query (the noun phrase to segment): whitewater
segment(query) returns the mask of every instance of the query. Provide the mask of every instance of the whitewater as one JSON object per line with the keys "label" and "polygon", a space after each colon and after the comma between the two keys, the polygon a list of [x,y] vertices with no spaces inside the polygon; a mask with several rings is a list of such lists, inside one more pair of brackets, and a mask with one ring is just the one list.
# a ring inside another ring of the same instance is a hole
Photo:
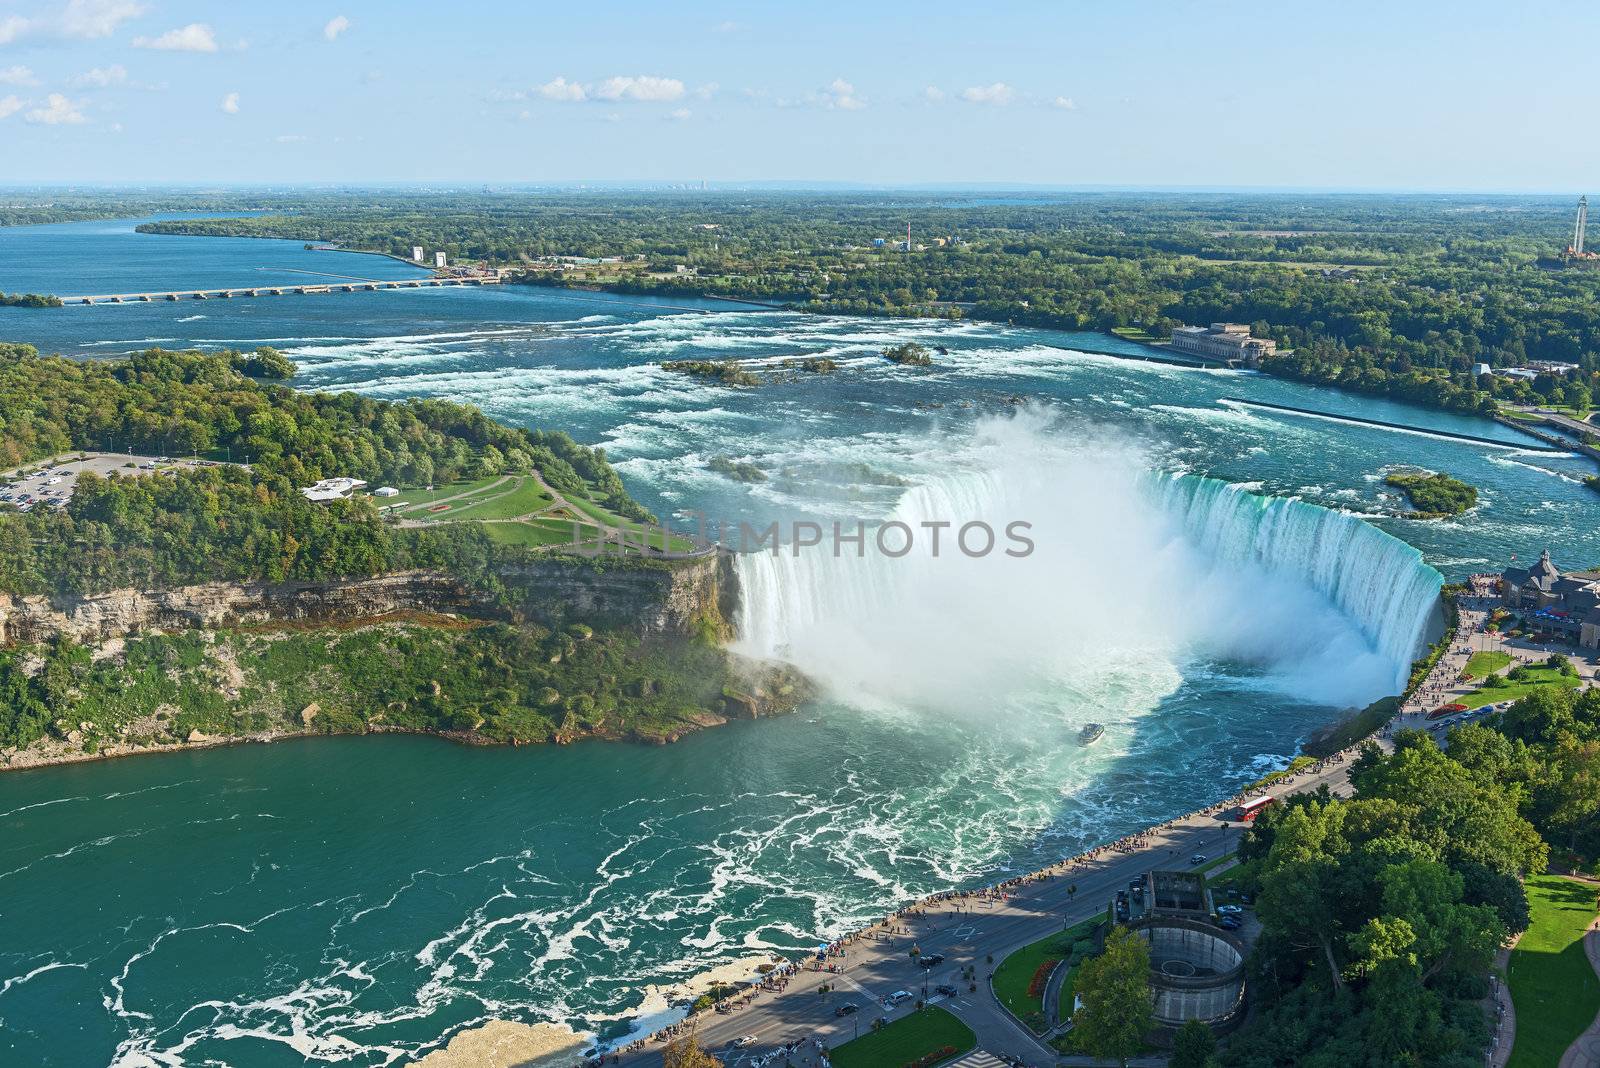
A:
{"label": "whitewater", "polygon": [[[285,348],[301,367],[301,387],[468,401],[511,424],[562,429],[605,449],[634,495],[668,521],[701,511],[731,524],[1029,523],[1030,555],[913,552],[897,560],[813,550],[741,555],[741,642],[749,652],[794,660],[820,681],[824,695],[792,716],[707,730],[675,745],[473,749],[406,737],[309,739],[0,776],[0,1063],[68,1065],[392,1065],[496,1017],[615,1034],[705,971],[769,951],[797,953],[915,896],[1025,871],[1217,799],[1287,761],[1308,734],[1396,687],[1431,627],[1439,583],[1549,547],[1563,566],[1600,561],[1600,506],[1576,461],[1228,406],[1229,396],[1518,440],[1498,426],[1231,371],[1198,371],[1116,359],[1120,340],[990,324],[811,316],[713,306],[497,287],[209,304],[202,320],[157,304],[65,310],[25,318],[0,309],[6,337],[95,358],[149,344]],[[143,237],[129,225],[0,229],[1,289],[51,289],[33,263],[122,292],[137,277],[189,288],[306,269],[337,271],[341,253],[312,253],[291,242]],[[1478,507],[1448,524],[1404,519],[1382,476],[1399,464],[1446,471],[1480,488]],[[822,352],[843,368],[738,391],[663,371],[664,358],[741,358],[780,368],[783,356]],[[909,340],[937,353],[930,369],[896,368],[876,353]],[[762,481],[740,482],[710,469],[717,456],[760,469]],[[201,279],[184,273],[197,241],[217,269]],[[1075,743],[1086,722],[1107,726],[1094,748]]]}

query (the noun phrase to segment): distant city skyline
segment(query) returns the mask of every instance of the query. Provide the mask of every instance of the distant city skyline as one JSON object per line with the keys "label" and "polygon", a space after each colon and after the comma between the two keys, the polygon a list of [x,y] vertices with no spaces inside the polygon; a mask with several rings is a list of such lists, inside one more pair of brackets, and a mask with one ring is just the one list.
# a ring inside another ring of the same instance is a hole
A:
{"label": "distant city skyline", "polygon": [[254,6],[160,0],[0,0],[0,183],[631,183],[1039,187],[1269,188],[1573,193],[1600,189],[1600,146],[1580,132],[1598,97],[1593,70],[1558,59],[1562,42],[1587,40],[1600,28],[1600,9],[1579,3],[1307,4],[1255,2],[997,3],[983,9],[949,2],[764,6],[728,3],[536,5],[301,0]]}

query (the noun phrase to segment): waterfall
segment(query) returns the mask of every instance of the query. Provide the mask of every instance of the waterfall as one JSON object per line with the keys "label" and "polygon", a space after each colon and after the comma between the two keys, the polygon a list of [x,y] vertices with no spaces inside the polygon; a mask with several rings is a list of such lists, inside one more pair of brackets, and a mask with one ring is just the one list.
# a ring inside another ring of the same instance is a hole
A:
{"label": "waterfall", "polygon": [[1416,548],[1357,517],[1293,499],[1252,493],[1238,486],[1200,475],[1154,476],[1146,482],[1159,507],[1178,522],[1185,535],[1209,556],[1247,567],[1256,566],[1303,579],[1358,624],[1377,650],[1398,664],[1407,666],[1423,652],[1443,580]]}
{"label": "waterfall", "polygon": [[951,550],[949,529],[939,556],[920,538],[913,553],[891,560],[874,551],[870,534],[864,555],[822,547],[743,553],[737,559],[742,591],[737,623],[743,647],[756,654],[788,659],[840,690],[911,706],[993,704],[998,695],[1021,692],[1079,693],[1139,690],[1141,678],[1166,680],[1138,699],[1148,706],[1177,687],[1184,665],[1200,661],[1248,664],[1281,693],[1329,705],[1359,705],[1398,690],[1424,643],[1442,579],[1411,546],[1352,515],[1195,476],[1155,474],[1125,445],[1019,449],[1013,441],[907,491],[885,521],[922,531],[924,523],[984,521],[1000,532],[1014,519],[1027,520],[1038,550],[1020,560],[997,551],[977,560]]}

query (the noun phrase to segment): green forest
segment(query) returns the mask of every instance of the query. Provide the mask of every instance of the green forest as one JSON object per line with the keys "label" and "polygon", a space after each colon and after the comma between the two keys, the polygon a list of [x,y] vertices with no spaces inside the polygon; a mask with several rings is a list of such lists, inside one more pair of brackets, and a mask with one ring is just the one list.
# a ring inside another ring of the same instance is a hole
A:
{"label": "green forest", "polygon": [[518,430],[496,423],[469,406],[434,400],[393,403],[344,394],[299,392],[269,381],[292,373],[292,364],[271,349],[249,354],[147,351],[116,361],[78,361],[40,355],[29,346],[0,345],[0,470],[80,449],[187,455],[234,461],[134,478],[83,476],[66,509],[0,507],[0,590],[22,593],[89,593],[127,586],[147,588],[217,580],[311,580],[371,574],[412,567],[447,567],[467,578],[488,580],[494,558],[514,550],[494,546],[473,523],[411,529],[384,524],[369,498],[311,503],[297,489],[323,477],[345,476],[409,486],[532,469],[565,494],[594,501],[623,516],[649,522],[650,514],[630,498],[602,452],[579,446],[564,432]]}
{"label": "green forest", "polygon": [[1238,851],[1264,932],[1249,961],[1257,1007],[1249,1024],[1228,1043],[1221,1061],[1232,1068],[1380,1068],[1396,1064],[1481,1066],[1488,1028],[1481,1004],[1491,960],[1506,937],[1526,929],[1531,915],[1523,878],[1544,872],[1552,858],[1564,866],[1593,868],[1600,849],[1600,693],[1545,686],[1481,724],[1455,727],[1444,752],[1424,732],[1401,732],[1390,756],[1369,745],[1351,768],[1352,799],[1336,799],[1326,793],[1287,795],[1254,823]]}

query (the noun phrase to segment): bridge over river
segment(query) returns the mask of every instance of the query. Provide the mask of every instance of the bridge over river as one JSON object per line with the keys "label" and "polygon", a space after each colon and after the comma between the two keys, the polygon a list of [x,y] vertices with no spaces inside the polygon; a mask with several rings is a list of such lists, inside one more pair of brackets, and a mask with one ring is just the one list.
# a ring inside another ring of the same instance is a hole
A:
{"label": "bridge over river", "polygon": [[249,298],[272,296],[367,292],[383,290],[495,285],[504,283],[503,277],[497,274],[392,280],[356,279],[342,282],[126,293],[60,296],[64,305],[89,305],[191,300]]}

